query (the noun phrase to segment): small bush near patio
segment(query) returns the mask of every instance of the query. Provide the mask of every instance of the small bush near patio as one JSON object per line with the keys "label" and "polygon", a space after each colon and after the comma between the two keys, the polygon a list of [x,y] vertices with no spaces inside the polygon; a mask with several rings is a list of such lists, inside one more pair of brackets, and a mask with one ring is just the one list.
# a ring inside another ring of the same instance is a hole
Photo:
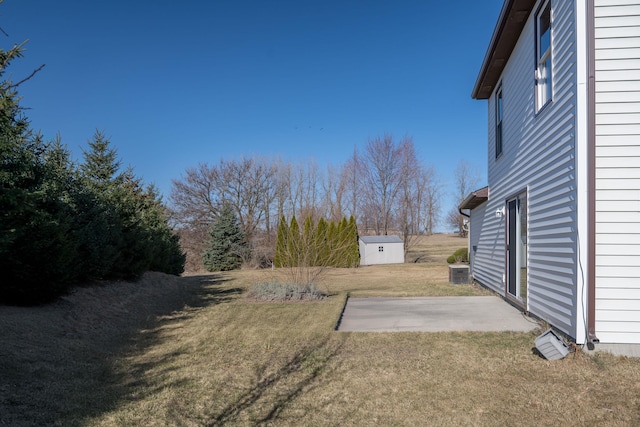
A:
{"label": "small bush near patio", "polygon": [[308,301],[321,300],[326,298],[325,294],[319,290],[315,284],[288,284],[273,282],[268,282],[264,283],[259,283],[251,287],[246,298],[257,301],[271,301],[275,302],[296,301]]}
{"label": "small bush near patio", "polygon": [[461,248],[457,250],[452,254],[452,255],[447,258],[447,263],[451,264],[456,263],[467,263],[469,262],[469,258],[468,249],[466,248]]}

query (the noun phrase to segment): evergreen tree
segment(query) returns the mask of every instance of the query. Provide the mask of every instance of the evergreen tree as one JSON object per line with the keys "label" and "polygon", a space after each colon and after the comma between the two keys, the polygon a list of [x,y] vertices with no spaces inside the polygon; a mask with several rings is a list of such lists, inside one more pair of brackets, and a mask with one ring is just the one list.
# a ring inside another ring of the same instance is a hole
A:
{"label": "evergreen tree", "polygon": [[0,100],[0,213],[2,219],[0,223],[0,270],[3,276],[0,286],[0,302],[23,304],[32,304],[48,301],[66,291],[68,287],[69,264],[73,257],[73,243],[68,238],[70,220],[63,200],[51,190],[48,181],[55,173],[44,157],[47,148],[40,136],[31,134],[28,122],[18,102],[17,84],[4,79],[6,69],[13,60],[21,56],[23,44],[6,51],[0,49]]}
{"label": "evergreen tree", "polygon": [[[176,234],[168,227],[168,218],[159,198],[152,189],[145,189],[131,171],[118,175],[119,164],[115,151],[101,132],[97,132],[85,156],[85,162],[79,170],[71,161],[69,152],[58,137],[49,144],[44,143],[42,136],[32,134],[18,102],[17,85],[8,80],[1,80],[0,85],[0,267],[4,278],[0,283],[0,303],[33,304],[50,301],[65,292],[80,280],[116,277],[135,277],[150,268],[178,275],[183,270],[184,258]],[[0,49],[0,80],[13,59],[21,55],[22,44],[6,51]]]}
{"label": "evergreen tree", "polygon": [[169,215],[167,210],[162,203],[161,197],[154,186],[148,186],[141,195],[144,206],[142,211],[143,215],[143,223],[145,227],[150,233],[150,240],[148,244],[152,249],[151,257],[150,270],[163,272],[168,274],[179,275],[184,271],[184,267],[186,256],[180,246],[178,234],[169,226]]}
{"label": "evergreen tree", "polygon": [[78,200],[80,215],[79,233],[84,237],[81,251],[85,254],[86,264],[85,276],[87,279],[124,278],[134,278],[137,274],[130,274],[129,267],[131,260],[127,258],[130,254],[124,235],[124,226],[123,215],[126,202],[121,199],[126,192],[117,192],[118,187],[120,162],[117,157],[117,150],[111,147],[109,139],[100,131],[96,130],[92,140],[88,140],[89,150],[83,150],[84,161],[79,168],[80,177],[85,190],[79,195]]}
{"label": "evergreen tree", "polygon": [[287,241],[287,251],[290,262],[290,266],[294,267],[298,267],[300,262],[301,240],[300,231],[298,223],[294,214],[291,220]]}
{"label": "evergreen tree", "polygon": [[341,221],[338,223],[336,237],[335,262],[334,266],[340,268],[349,267],[349,251],[350,247],[349,242],[349,238],[347,226],[348,226],[347,221],[344,216]]}
{"label": "evergreen tree", "polygon": [[287,256],[288,240],[289,228],[286,219],[284,215],[282,215],[278,226],[276,246],[275,254],[274,259],[274,266],[277,268],[284,267],[288,267],[288,260]]}
{"label": "evergreen tree", "polygon": [[159,195],[152,186],[146,188],[140,178],[136,176],[132,168],[127,168],[124,172],[119,173],[120,162],[116,151],[102,132],[97,130],[89,144],[90,149],[84,152],[85,160],[80,168],[82,179],[88,191],[78,199],[85,206],[80,231],[85,238],[82,249],[88,260],[85,272],[88,278],[135,279],[148,270],[153,270],[173,274],[179,274],[183,271],[185,255],[180,248],[178,236],[168,225],[168,215]]}
{"label": "evergreen tree", "polygon": [[226,271],[239,268],[242,264],[243,254],[247,247],[245,238],[233,209],[230,205],[225,204],[222,208],[217,219],[211,225],[208,246],[203,255],[203,262],[208,271]]}
{"label": "evergreen tree", "polygon": [[338,245],[337,238],[337,228],[336,223],[332,221],[328,223],[326,237],[326,243],[327,259],[325,265],[328,266],[335,266],[338,258],[337,257],[336,250]]}
{"label": "evergreen tree", "polygon": [[348,267],[358,267],[360,264],[359,239],[355,217],[352,215],[349,220],[348,227],[349,233],[350,248],[348,258],[349,260]]}
{"label": "evergreen tree", "polygon": [[316,247],[317,255],[315,266],[327,266],[330,261],[330,256],[328,244],[327,239],[327,223],[324,218],[320,218],[317,225],[314,246]]}
{"label": "evergreen tree", "polygon": [[317,248],[315,244],[315,230],[312,217],[308,215],[305,220],[302,233],[301,240],[300,253],[301,257],[300,262],[300,266],[313,266],[317,264]]}
{"label": "evergreen tree", "polygon": [[110,141],[102,131],[96,130],[93,136],[93,139],[88,142],[89,150],[83,151],[84,161],[80,168],[82,173],[89,185],[101,191],[113,190],[117,184],[118,173],[121,163],[117,155],[117,150],[111,147]]}

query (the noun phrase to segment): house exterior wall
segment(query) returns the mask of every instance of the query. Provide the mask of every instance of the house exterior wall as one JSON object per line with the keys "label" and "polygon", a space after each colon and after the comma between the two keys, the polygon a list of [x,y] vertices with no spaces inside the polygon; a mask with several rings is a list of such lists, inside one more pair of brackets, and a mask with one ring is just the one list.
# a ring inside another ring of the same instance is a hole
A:
{"label": "house exterior wall", "polygon": [[596,335],[602,343],[640,343],[640,0],[595,0],[595,52],[596,130],[596,309]]}
{"label": "house exterior wall", "polygon": [[[364,243],[361,239],[359,242],[359,246],[361,257],[361,265],[391,264],[398,263],[404,263],[404,247],[403,242],[395,243]],[[383,247],[383,251],[379,251],[379,247]]]}
{"label": "house exterior wall", "polygon": [[[470,211],[469,226],[469,252],[470,270],[472,277],[476,277],[475,268],[476,264],[475,260],[480,243],[480,238],[483,227],[482,221],[484,221],[487,203],[485,202]],[[480,263],[478,268],[482,268],[482,263]]]}
{"label": "house exterior wall", "polygon": [[535,55],[535,34],[534,17],[538,4],[533,10],[506,65],[500,80],[503,94],[503,152],[499,159],[495,158],[495,91],[488,103],[489,140],[488,161],[488,181],[491,192],[481,223],[473,273],[477,281],[505,295],[505,276],[506,216],[496,216],[496,211],[505,208],[508,199],[526,191],[528,210],[528,284],[526,309],[574,338],[582,328],[577,319],[578,291],[576,281],[578,267],[576,214],[577,198],[575,153],[576,67],[575,3],[568,1],[552,1],[552,27],[553,101],[536,114],[534,77]]}

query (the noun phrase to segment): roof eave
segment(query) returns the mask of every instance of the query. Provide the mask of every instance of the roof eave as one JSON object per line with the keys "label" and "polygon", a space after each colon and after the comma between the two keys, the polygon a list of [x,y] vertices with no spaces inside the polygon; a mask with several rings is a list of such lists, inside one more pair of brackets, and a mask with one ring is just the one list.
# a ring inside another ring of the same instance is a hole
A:
{"label": "roof eave", "polygon": [[472,93],[472,98],[477,99],[488,99],[496,86],[501,75],[522,31],[533,8],[536,0],[505,0],[481,68]]}
{"label": "roof eave", "polygon": [[480,189],[473,192],[463,200],[460,204],[458,208],[461,210],[466,209],[472,210],[479,206],[488,200],[489,187],[484,187]]}

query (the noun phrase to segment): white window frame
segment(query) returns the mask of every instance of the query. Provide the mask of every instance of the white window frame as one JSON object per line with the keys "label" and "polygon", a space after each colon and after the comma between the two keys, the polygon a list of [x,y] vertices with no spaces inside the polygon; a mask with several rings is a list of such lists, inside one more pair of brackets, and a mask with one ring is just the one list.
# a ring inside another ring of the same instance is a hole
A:
{"label": "white window frame", "polygon": [[504,101],[502,85],[501,82],[496,91],[495,100],[495,159],[499,158],[502,154],[504,149],[503,138],[504,133],[503,130],[504,108]]}
{"label": "white window frame", "polygon": [[[536,13],[535,18],[535,38],[536,64],[535,75],[536,97],[536,112],[540,111],[544,106],[552,100],[553,88],[552,49],[553,42],[552,41],[552,19],[551,0],[545,0]],[[548,47],[545,51],[541,51],[542,46],[541,39],[542,34],[540,33],[541,23],[541,19],[547,9],[549,10],[549,40]]]}

